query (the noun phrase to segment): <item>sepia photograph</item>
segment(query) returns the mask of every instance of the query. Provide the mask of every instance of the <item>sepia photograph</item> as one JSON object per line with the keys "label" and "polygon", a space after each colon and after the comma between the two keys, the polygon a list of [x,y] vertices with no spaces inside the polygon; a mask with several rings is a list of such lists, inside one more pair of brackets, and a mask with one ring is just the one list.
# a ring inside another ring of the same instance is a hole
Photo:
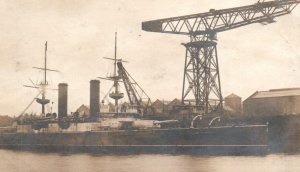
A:
{"label": "sepia photograph", "polygon": [[0,78],[0,172],[50,172],[54,171],[71,172],[199,172],[300,172],[300,0],[228,0],[224,1],[212,0],[79,0],[0,0]]}

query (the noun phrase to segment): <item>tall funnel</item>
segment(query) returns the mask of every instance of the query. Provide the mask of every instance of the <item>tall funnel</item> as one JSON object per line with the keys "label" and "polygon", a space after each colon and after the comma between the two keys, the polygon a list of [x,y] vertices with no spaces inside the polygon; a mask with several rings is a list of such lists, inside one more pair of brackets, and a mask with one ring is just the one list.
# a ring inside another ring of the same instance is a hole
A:
{"label": "tall funnel", "polygon": [[58,86],[58,118],[62,118],[67,116],[67,110],[68,100],[67,102],[68,94],[68,84],[64,83],[60,83]]}
{"label": "tall funnel", "polygon": [[99,93],[100,91],[100,81],[98,80],[91,80],[90,83],[90,118],[92,119],[96,119],[100,111]]}

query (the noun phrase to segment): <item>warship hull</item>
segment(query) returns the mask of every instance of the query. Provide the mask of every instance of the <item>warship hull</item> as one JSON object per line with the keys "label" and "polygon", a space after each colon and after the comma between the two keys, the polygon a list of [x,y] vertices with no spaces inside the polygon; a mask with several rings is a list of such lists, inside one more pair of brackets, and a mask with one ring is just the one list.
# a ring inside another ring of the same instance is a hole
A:
{"label": "warship hull", "polygon": [[276,116],[264,116],[248,117],[238,118],[234,121],[237,123],[250,123],[254,124],[263,123],[268,123],[268,144],[269,150],[273,153],[286,153],[291,154],[300,153],[300,115],[278,115]]}
{"label": "warship hull", "polygon": [[243,126],[224,126],[199,129],[185,128],[161,129],[120,130],[112,131],[100,131],[78,132],[43,133],[0,133],[0,147],[23,150],[34,150],[46,152],[51,152],[55,151],[64,152],[81,152],[104,153],[175,153],[182,154],[186,153],[191,154],[195,153],[206,154],[228,154],[232,155],[243,154],[264,154],[268,152],[268,125],[247,125]]}

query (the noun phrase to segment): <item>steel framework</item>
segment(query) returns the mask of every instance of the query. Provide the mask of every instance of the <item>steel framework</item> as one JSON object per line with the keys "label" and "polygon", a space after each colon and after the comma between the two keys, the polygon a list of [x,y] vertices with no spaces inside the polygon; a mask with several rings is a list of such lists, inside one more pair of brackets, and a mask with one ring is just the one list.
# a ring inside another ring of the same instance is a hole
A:
{"label": "steel framework", "polygon": [[151,105],[151,101],[149,97],[146,93],[141,87],[131,76],[124,67],[122,63],[123,62],[117,62],[118,69],[118,73],[124,84],[129,101],[130,105],[136,107],[139,113],[143,114],[147,112],[148,107]]}
{"label": "steel framework", "polygon": [[[186,49],[186,53],[183,82],[182,99],[182,104],[191,104],[196,106],[198,110],[203,110],[207,114],[213,110],[222,111],[222,98],[220,82],[217,52],[216,43],[212,41],[199,41],[197,42],[191,42],[185,45]],[[187,96],[192,92],[195,99],[192,103]]]}
{"label": "steel framework", "polygon": [[[254,23],[261,23],[265,24],[274,22],[274,18],[280,16],[291,13],[291,12],[300,2],[300,0],[275,0],[277,1],[257,2],[256,4],[233,8],[219,10],[211,9],[209,12],[183,16],[162,19],[143,22],[141,27],[145,31],[178,34],[190,36],[190,42],[184,45],[186,48],[186,53],[184,69],[183,87],[182,94],[182,104],[187,106],[187,104],[197,107],[198,110],[202,110],[206,114],[213,112],[223,112],[223,97],[222,97],[220,80],[216,38],[217,33]],[[191,101],[188,97],[191,93],[194,99]]]}

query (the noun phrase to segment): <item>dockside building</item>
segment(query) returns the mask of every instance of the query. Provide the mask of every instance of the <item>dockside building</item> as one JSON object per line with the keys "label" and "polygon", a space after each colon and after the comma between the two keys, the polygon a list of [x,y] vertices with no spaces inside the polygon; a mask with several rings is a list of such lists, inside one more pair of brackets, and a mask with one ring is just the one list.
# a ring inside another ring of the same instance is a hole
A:
{"label": "dockside building", "polygon": [[243,111],[245,116],[265,116],[286,115],[299,115],[300,113],[300,88],[285,88],[283,89],[274,89],[267,91],[258,91],[253,94],[243,102]]}

